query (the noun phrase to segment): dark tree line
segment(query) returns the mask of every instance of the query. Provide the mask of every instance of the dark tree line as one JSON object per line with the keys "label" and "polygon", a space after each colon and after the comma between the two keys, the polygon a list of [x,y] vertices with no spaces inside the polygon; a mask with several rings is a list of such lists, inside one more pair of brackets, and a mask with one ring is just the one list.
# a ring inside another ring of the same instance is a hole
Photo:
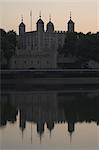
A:
{"label": "dark tree line", "polygon": [[16,37],[17,39],[16,35],[17,36],[16,34],[17,33],[12,30],[8,32],[4,31],[6,30],[0,29],[0,36],[1,50],[0,54],[1,58],[0,56],[1,62],[4,57],[7,62],[7,68],[9,68],[9,65],[11,57],[15,54],[16,44],[17,44],[17,40]]}
{"label": "dark tree line", "polygon": [[93,34],[89,32],[90,33],[85,34],[81,33],[77,33],[75,32],[73,33],[67,32],[66,37],[64,44],[64,46],[63,47],[59,47],[58,52],[59,54],[63,54],[64,56],[68,56],[68,54],[73,55],[71,56],[76,56],[79,60],[86,61],[93,60],[99,62],[99,33]]}
{"label": "dark tree line", "polygon": [[[72,55],[72,56],[76,56],[81,63],[91,60],[96,60],[94,61],[99,62],[99,32],[95,34],[90,33],[90,32],[86,34],[74,32],[74,33],[67,32],[66,34],[66,38],[63,47],[59,46],[58,51],[59,55],[61,55],[61,54],[65,56]],[[0,50],[1,48],[0,55],[0,61],[2,61],[2,58],[5,58],[7,62],[7,68],[9,68],[9,66],[11,58],[15,53],[15,51],[17,43],[17,37],[16,32],[12,31],[7,32],[2,29],[0,29]]]}

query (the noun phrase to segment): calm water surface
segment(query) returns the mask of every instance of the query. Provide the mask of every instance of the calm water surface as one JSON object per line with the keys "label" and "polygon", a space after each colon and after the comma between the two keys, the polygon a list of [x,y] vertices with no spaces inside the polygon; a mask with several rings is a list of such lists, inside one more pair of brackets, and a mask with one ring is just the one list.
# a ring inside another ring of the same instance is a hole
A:
{"label": "calm water surface", "polygon": [[11,91],[5,91],[1,92],[0,107],[1,107],[0,111],[1,115],[0,124],[0,145],[3,150],[10,149],[8,150],[15,149],[27,149],[25,150],[32,149],[52,149],[52,150],[56,149],[63,150],[61,149],[72,150],[99,150],[99,92],[94,90],[95,91],[85,90],[80,90],[58,91],[53,90],[47,91],[42,90],[38,91],[15,91],[9,90]]}

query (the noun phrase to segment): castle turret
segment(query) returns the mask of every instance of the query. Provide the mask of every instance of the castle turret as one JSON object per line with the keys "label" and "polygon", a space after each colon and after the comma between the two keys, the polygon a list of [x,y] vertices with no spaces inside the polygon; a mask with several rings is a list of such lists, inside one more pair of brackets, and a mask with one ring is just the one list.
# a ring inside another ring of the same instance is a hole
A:
{"label": "castle turret", "polygon": [[47,25],[47,30],[45,31],[52,33],[50,32],[54,32],[54,25],[51,21],[51,17],[50,16],[49,21]]}
{"label": "castle turret", "polygon": [[23,22],[23,16],[20,24],[19,27],[19,35],[23,35],[25,32],[25,24]]}
{"label": "castle turret", "polygon": [[68,22],[68,32],[74,32],[75,29],[74,28],[75,24],[74,23],[71,19],[71,12],[70,15],[70,20]]}
{"label": "castle turret", "polygon": [[37,24],[37,31],[40,32],[44,32],[44,23],[41,18],[41,14],[40,13],[39,19],[36,24]]}

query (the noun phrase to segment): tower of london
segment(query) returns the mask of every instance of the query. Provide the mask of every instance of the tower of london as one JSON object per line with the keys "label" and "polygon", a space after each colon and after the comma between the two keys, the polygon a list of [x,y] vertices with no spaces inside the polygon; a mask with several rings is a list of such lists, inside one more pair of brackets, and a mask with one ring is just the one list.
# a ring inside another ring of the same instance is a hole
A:
{"label": "tower of london", "polygon": [[66,35],[67,32],[74,32],[74,23],[71,19],[71,15],[67,25],[67,31],[64,31],[55,31],[54,25],[51,20],[51,18],[49,18],[49,21],[46,26],[46,30],[44,30],[44,22],[41,17],[41,14],[36,24],[36,31],[34,31],[26,32],[26,26],[22,19],[20,24],[19,25],[19,34],[17,38],[17,43],[16,52],[15,56],[12,57],[11,64],[11,68],[14,69],[31,69],[50,68],[48,69],[54,68],[52,69],[57,68],[57,51],[58,47],[63,46]]}

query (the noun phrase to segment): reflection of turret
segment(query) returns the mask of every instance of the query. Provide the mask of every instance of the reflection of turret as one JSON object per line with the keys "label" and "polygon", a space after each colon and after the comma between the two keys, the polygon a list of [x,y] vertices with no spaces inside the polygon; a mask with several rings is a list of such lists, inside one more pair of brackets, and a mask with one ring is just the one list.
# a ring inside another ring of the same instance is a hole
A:
{"label": "reflection of turret", "polygon": [[41,120],[41,122],[38,122],[37,125],[37,133],[39,134],[40,138],[40,142],[41,144],[41,139],[44,132],[44,124]]}
{"label": "reflection of turret", "polygon": [[49,121],[48,123],[47,121],[47,128],[49,129],[50,133],[50,138],[51,136],[51,132],[54,128],[54,122],[53,121]]}
{"label": "reflection of turret", "polygon": [[71,144],[72,137],[72,133],[73,133],[75,129],[75,125],[74,122],[68,122],[68,131],[70,134],[70,142]]}

